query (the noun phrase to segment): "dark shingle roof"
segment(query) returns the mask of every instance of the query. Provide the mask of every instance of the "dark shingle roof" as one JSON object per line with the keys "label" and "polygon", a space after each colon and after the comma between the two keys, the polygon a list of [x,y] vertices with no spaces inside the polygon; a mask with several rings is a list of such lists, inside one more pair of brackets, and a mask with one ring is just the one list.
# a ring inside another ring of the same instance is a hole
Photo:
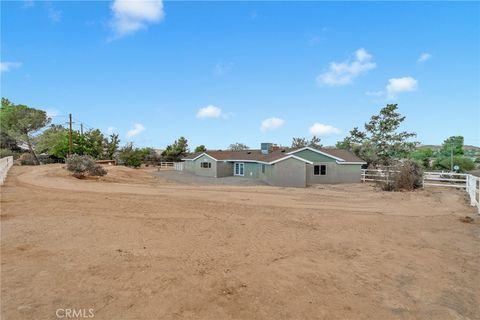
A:
{"label": "dark shingle roof", "polygon": [[[274,150],[268,154],[264,154],[258,149],[252,150],[230,151],[209,151],[190,154],[183,159],[192,160],[204,153],[218,160],[229,160],[252,161],[271,162],[288,156],[289,153],[302,148],[284,148],[286,149]],[[338,149],[322,148],[317,150],[341,159],[347,162],[365,162],[348,150]]]}

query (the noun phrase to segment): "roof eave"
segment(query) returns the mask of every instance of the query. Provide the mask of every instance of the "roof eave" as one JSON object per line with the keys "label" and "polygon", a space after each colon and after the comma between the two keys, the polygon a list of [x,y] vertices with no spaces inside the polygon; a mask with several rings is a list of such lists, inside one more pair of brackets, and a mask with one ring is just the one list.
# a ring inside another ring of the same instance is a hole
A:
{"label": "roof eave", "polygon": [[367,164],[367,162],[361,161],[336,161],[337,164],[342,165],[355,164],[362,165]]}

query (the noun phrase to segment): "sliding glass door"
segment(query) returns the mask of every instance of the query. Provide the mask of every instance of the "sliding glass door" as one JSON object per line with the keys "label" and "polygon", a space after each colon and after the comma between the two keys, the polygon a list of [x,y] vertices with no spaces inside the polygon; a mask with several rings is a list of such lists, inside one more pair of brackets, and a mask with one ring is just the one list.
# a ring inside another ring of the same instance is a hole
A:
{"label": "sliding glass door", "polygon": [[242,163],[236,162],[234,165],[234,175],[237,176],[244,176],[244,163]]}

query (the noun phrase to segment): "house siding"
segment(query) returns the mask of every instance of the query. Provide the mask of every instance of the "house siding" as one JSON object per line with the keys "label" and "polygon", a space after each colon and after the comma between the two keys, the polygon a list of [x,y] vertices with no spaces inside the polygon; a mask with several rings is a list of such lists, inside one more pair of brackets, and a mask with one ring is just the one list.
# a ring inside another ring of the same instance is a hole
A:
{"label": "house siding", "polygon": [[[238,161],[244,164],[244,178],[259,179],[271,185],[289,187],[306,187],[307,185],[324,184],[349,183],[354,183],[361,182],[361,164],[338,164],[334,158],[307,149],[293,153],[297,158],[292,158],[280,161],[273,164],[264,164],[265,169],[262,173],[262,163],[244,161]],[[201,176],[220,178],[234,175],[234,161],[224,160],[217,161],[208,156],[203,155],[199,159],[184,162],[184,171]],[[314,175],[314,165],[326,165],[327,169],[327,175]],[[200,162],[206,162],[211,163],[211,168],[200,168]],[[307,163],[299,158],[312,162],[312,164]]]}
{"label": "house siding", "polygon": [[195,163],[196,165],[195,161],[185,161],[184,164],[184,169],[182,170],[192,173],[196,172],[195,171]]}
{"label": "house siding", "polygon": [[291,158],[286,160],[278,162],[271,166],[268,171],[266,169],[266,182],[270,184],[275,186],[294,187],[306,187],[307,183],[306,174],[306,164],[302,160]]}
{"label": "house siding", "polygon": [[[314,162],[313,165],[307,164],[307,185],[322,184],[350,183],[361,182],[361,165],[352,164],[348,164],[340,165],[335,162]],[[314,165],[327,165],[327,170],[326,175],[314,175]]]}
{"label": "house siding", "polygon": [[[215,177],[217,177],[217,161],[216,161],[211,158],[206,156],[203,156],[191,162],[193,162],[193,169],[194,169],[193,173],[200,176]],[[206,162],[211,163],[211,168],[204,168],[200,167],[201,162]]]}
{"label": "house siding", "polygon": [[269,180],[271,180],[273,172],[273,165],[271,165],[265,164],[265,172],[262,172],[262,164],[259,164],[259,179],[260,179],[268,183]]}
{"label": "house siding", "polygon": [[244,175],[245,177],[258,179],[261,171],[261,164],[257,163],[245,162],[244,165]]}
{"label": "house siding", "polygon": [[217,176],[218,178],[222,177],[233,176],[233,172],[234,168],[233,166],[233,162],[219,161],[217,163]]}

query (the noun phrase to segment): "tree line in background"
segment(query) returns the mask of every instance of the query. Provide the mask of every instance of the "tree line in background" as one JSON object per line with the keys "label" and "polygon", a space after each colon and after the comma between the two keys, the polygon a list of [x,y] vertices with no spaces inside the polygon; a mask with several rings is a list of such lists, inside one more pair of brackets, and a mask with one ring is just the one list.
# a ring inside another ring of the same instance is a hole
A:
{"label": "tree line in background", "polygon": [[[65,160],[70,153],[70,130],[61,125],[53,124],[45,111],[14,103],[2,97],[0,113],[0,156],[13,156],[20,159],[23,164],[38,164]],[[96,160],[110,160],[115,159],[128,166],[139,167],[142,163],[153,164],[163,161],[177,161],[188,153],[188,146],[187,141],[183,136],[167,147],[163,153],[158,153],[154,148],[139,148],[130,143],[120,147],[119,135],[114,133],[106,136],[98,129],[91,129],[83,133],[77,130],[72,130],[71,134],[72,144],[72,154],[83,156],[88,156]]]}
{"label": "tree line in background", "polygon": [[[446,139],[440,148],[424,146],[419,146],[418,142],[411,140],[416,137],[416,133],[398,130],[405,119],[399,112],[397,104],[387,104],[377,115],[373,115],[361,131],[358,127],[353,128],[345,139],[337,143],[337,148],[350,150],[368,163],[368,167],[392,166],[401,161],[410,160],[416,162],[426,169],[447,170],[458,166],[458,171],[468,171],[473,169],[480,160],[477,153],[466,154],[463,137],[455,136]],[[44,162],[66,159],[69,153],[70,130],[61,125],[53,124],[45,111],[22,105],[17,105],[2,97],[0,113],[0,157],[13,155],[25,164],[37,164]],[[153,165],[162,161],[179,161],[189,153],[188,140],[182,136],[161,152],[152,148],[137,148],[130,142],[121,147],[118,134],[105,135],[98,129],[91,129],[83,133],[72,129],[72,153],[91,157],[98,160],[107,159],[116,159],[121,163],[131,167],[138,167],[142,164]],[[291,148],[309,147],[322,148],[321,139],[314,136],[310,139],[295,136],[292,140]],[[227,148],[232,151],[249,150],[248,146],[242,143],[233,143]],[[204,152],[208,149],[203,144],[195,147],[194,152]]]}
{"label": "tree line in background", "polygon": [[465,155],[464,144],[464,138],[461,136],[452,136],[445,140],[440,148],[435,148],[424,146],[420,146],[418,142],[411,140],[416,137],[416,133],[398,130],[405,119],[398,111],[398,104],[389,104],[380,110],[379,114],[371,117],[370,121],[364,124],[364,130],[360,130],[358,127],[353,128],[345,139],[337,143],[336,148],[348,149],[366,161],[369,167],[377,167],[382,166],[386,167],[395,165],[399,161],[404,161],[406,160],[415,161],[425,169],[430,170],[448,170],[459,168],[455,171],[465,172],[476,168],[476,163],[480,163],[480,158],[478,154]]}

